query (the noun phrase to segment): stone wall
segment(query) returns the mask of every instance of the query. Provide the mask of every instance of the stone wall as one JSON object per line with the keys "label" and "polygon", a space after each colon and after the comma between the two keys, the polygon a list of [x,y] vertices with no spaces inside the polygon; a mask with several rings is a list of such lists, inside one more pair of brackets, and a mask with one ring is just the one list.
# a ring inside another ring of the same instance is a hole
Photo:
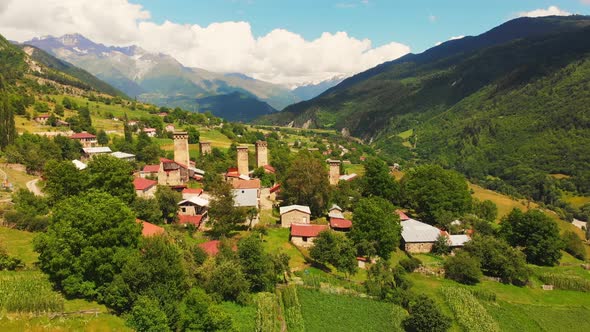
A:
{"label": "stone wall", "polygon": [[313,237],[305,237],[307,238],[293,236],[292,238],[291,236],[291,242],[295,245],[299,247],[309,248],[313,246],[313,241],[316,239]]}
{"label": "stone wall", "polygon": [[305,224],[309,224],[310,222],[310,215],[306,213],[297,210],[293,210],[286,213],[284,213],[281,217],[281,226],[286,228],[290,227],[292,223]]}
{"label": "stone wall", "polygon": [[256,153],[257,167],[263,167],[267,165],[268,165],[268,161],[267,142],[265,141],[257,141],[256,144]]}
{"label": "stone wall", "polygon": [[433,242],[428,242],[424,243],[406,243],[405,244],[404,248],[406,252],[411,253],[427,253],[431,252],[434,244]]}

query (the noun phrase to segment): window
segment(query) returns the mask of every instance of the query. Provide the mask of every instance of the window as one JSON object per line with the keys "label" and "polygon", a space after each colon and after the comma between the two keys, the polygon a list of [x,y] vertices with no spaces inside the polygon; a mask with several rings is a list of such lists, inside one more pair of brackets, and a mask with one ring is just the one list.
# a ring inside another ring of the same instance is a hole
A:
{"label": "window", "polygon": [[308,237],[302,237],[303,242],[308,242]]}
{"label": "window", "polygon": [[307,218],[305,217],[302,218],[302,223],[307,223]]}

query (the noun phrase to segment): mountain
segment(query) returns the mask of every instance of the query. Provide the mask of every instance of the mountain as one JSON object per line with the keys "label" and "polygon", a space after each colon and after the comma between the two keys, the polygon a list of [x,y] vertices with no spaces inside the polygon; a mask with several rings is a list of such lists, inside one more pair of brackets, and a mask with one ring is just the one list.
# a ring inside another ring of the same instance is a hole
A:
{"label": "mountain", "polygon": [[[33,90],[40,89],[48,93],[48,91],[57,92],[67,89],[74,93],[95,92],[127,98],[124,93],[118,90],[84,70],[77,67],[71,64],[58,59],[51,55],[37,48],[31,46],[21,45],[10,42],[0,35],[0,73],[7,82],[10,88],[18,88],[22,92],[33,86]],[[40,86],[46,86],[45,90]],[[40,84],[36,88],[35,84]],[[19,95],[19,98],[24,97]]]}
{"label": "mountain", "polygon": [[[168,106],[173,104],[190,109],[194,107],[192,103],[195,99],[227,94],[238,92],[247,94],[269,104],[275,109],[281,109],[288,105],[301,100],[286,87],[254,79],[245,75],[233,73],[227,74],[209,72],[203,69],[186,67],[169,55],[158,53],[150,53],[136,46],[122,47],[113,47],[95,43],[79,34],[61,36],[36,38],[25,43],[42,49],[60,58],[86,70],[109,83],[127,94],[140,100]],[[177,101],[181,99],[187,101],[180,106]]]}
{"label": "mountain", "polygon": [[537,199],[556,185],[546,179],[547,174],[561,173],[572,177],[568,180],[581,192],[590,192],[590,156],[582,151],[590,151],[590,113],[587,106],[590,102],[590,16],[521,18],[510,21],[479,36],[450,41],[419,54],[411,54],[397,60],[383,64],[345,80],[314,99],[287,107],[283,112],[261,118],[256,122],[322,128],[346,129],[353,135],[371,141],[378,150],[393,161],[413,160],[434,162],[460,170],[472,178],[490,182],[499,181],[494,189],[505,186],[504,191],[511,192],[506,183],[516,188],[520,194]]}
{"label": "mountain", "polygon": [[294,94],[298,97],[303,101],[311,99],[321,94],[327,90],[337,85],[344,80],[344,77],[336,77],[317,83],[312,83],[304,85],[299,86],[292,90]]}

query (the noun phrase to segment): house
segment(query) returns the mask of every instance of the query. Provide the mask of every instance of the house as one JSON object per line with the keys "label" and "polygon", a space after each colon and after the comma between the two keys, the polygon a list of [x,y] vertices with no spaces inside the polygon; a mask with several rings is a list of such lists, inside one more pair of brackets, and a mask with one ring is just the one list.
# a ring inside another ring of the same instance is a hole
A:
{"label": "house", "polygon": [[162,235],[165,233],[165,229],[161,227],[151,223],[137,219],[136,218],[136,222],[142,225],[142,236],[145,237],[149,237],[153,236]]}
{"label": "house", "polygon": [[60,127],[64,126],[62,127],[68,127],[70,125],[69,122],[68,122],[61,120],[58,119],[56,122],[56,126]]}
{"label": "house", "polygon": [[353,174],[340,175],[339,177],[339,181],[348,181],[346,182],[352,181],[358,177],[359,176],[355,173],[351,173]]}
{"label": "house", "polygon": [[140,173],[140,177],[145,178],[149,178],[147,177],[153,178],[157,178],[160,167],[159,163],[158,165],[145,165],[143,169]]}
{"label": "house", "polygon": [[69,138],[72,139],[77,140],[81,143],[83,147],[93,147],[97,145],[98,144],[96,136],[92,134],[85,132],[80,132],[82,133],[77,133],[70,136]]}
{"label": "house", "polygon": [[294,245],[307,248],[312,246],[315,239],[319,234],[321,232],[329,229],[327,225],[320,225],[302,224],[292,223],[290,227],[290,240]]}
{"label": "house", "polygon": [[155,137],[157,132],[158,131],[154,128],[145,128],[144,127],[143,132],[147,134],[148,137]]}
{"label": "house", "polygon": [[189,178],[189,174],[187,166],[169,159],[164,158],[160,158],[160,165],[158,171],[158,183],[161,185],[165,185],[173,187],[184,187]]}
{"label": "house", "polygon": [[413,219],[406,219],[401,221],[402,231],[402,243],[406,252],[413,253],[426,253],[431,252],[433,246],[437,239],[441,234],[441,230],[435,227]]}
{"label": "house", "polygon": [[267,164],[268,165],[264,165],[263,167],[266,174],[274,174],[276,173],[276,169],[272,166]]}
{"label": "house", "polygon": [[580,229],[583,229],[587,227],[587,222],[582,221],[574,218],[572,222],[572,225]]}
{"label": "house", "polygon": [[310,222],[311,212],[309,206],[295,205],[286,206],[280,207],[281,227],[290,228],[292,224],[309,224]]}
{"label": "house", "polygon": [[135,161],[135,155],[123,152],[118,151],[116,152],[111,153],[111,157],[112,156],[119,159],[131,162]]}
{"label": "house", "polygon": [[460,248],[464,246],[469,240],[470,242],[470,238],[468,235],[462,234],[459,234],[455,235],[448,235],[448,240],[450,249]]}
{"label": "house", "polygon": [[331,217],[330,220],[330,226],[333,230],[345,232],[350,230],[352,227],[352,221],[349,220],[344,218],[335,218]]}
{"label": "house", "polygon": [[84,163],[78,160],[72,160],[72,162],[78,170],[83,170],[87,168],[87,165]]}
{"label": "house", "polygon": [[260,179],[242,180],[244,179],[234,179],[232,183],[234,198],[235,203],[234,206],[239,207],[254,207],[258,210],[259,206],[260,190],[261,186]]}
{"label": "house", "polygon": [[239,168],[228,168],[227,172],[225,174],[225,180],[228,181],[229,181],[235,178],[239,178],[240,176],[238,169]]}
{"label": "house", "polygon": [[182,190],[182,196],[184,200],[188,199],[192,197],[198,197],[203,193],[203,189],[199,188],[186,188]]}
{"label": "house", "polygon": [[343,213],[342,215],[343,209],[341,208],[335,204],[334,203],[330,209],[328,214],[329,218],[344,218]]}
{"label": "house", "polygon": [[201,223],[205,221],[204,219],[205,215],[197,215],[193,216],[185,215],[178,215],[178,222],[180,225],[184,225],[185,227],[189,225],[194,225],[197,230],[200,227]]}
{"label": "house", "polygon": [[47,122],[51,115],[49,114],[41,114],[35,117],[34,116],[34,121],[35,121],[40,124],[44,124],[43,125],[47,124]]}
{"label": "house", "polygon": [[127,124],[127,126],[131,127],[136,126],[140,123],[139,122],[134,120],[130,121],[128,121]]}
{"label": "house", "polygon": [[206,214],[209,206],[209,200],[205,199],[201,197],[191,197],[183,200],[178,203],[179,209],[178,215],[190,215],[188,216],[204,215]]}
{"label": "house", "polygon": [[175,132],[176,130],[174,125],[170,124],[169,124],[165,126],[165,131],[168,132]]}
{"label": "house", "polygon": [[83,151],[83,158],[86,160],[90,159],[95,156],[97,155],[104,154],[108,154],[112,153],[111,149],[108,147],[86,147],[82,149]]}
{"label": "house", "polygon": [[157,181],[155,181],[143,178],[139,177],[141,178],[134,178],[133,183],[135,190],[137,196],[143,198],[153,198],[157,189]]}

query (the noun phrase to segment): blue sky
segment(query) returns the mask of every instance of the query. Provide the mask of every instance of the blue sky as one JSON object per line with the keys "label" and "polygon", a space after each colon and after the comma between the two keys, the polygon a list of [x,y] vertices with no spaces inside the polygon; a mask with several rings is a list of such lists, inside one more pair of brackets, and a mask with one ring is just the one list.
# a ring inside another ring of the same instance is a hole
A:
{"label": "blue sky", "polygon": [[550,1],[528,0],[496,0],[492,1],[470,0],[416,0],[412,1],[378,0],[361,1],[345,0],[299,0],[295,1],[259,0],[213,0],[207,1],[175,0],[135,0],[151,13],[153,20],[160,23],[166,20],[178,23],[208,25],[214,22],[235,21],[245,21],[250,22],[254,36],[262,36],[277,28],[282,28],[299,34],[309,40],[317,38],[324,32],[346,31],[349,35],[361,39],[368,38],[377,46],[393,41],[409,45],[414,52],[421,51],[433,46],[436,42],[443,41],[455,36],[480,34],[516,16],[520,13],[553,6],[571,13],[590,14],[590,1],[572,0],[554,0]]}

